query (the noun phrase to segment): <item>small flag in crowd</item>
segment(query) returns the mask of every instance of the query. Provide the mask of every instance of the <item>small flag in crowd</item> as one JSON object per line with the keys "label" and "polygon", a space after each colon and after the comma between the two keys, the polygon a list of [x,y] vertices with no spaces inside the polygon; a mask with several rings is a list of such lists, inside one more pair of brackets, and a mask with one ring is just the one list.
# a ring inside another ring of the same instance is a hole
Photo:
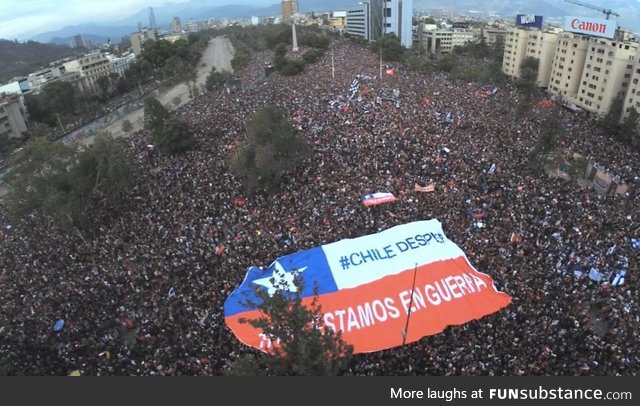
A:
{"label": "small flag in crowd", "polygon": [[495,173],[496,169],[496,165],[494,162],[489,169],[487,173],[489,175],[493,175]]}
{"label": "small flag in crowd", "polygon": [[452,112],[448,112],[445,118],[445,122],[451,124],[449,123],[453,123],[453,115],[450,113]]}
{"label": "small flag in crowd", "polygon": [[611,285],[614,286],[619,286],[624,284],[625,277],[626,275],[626,271],[624,270],[619,270],[615,272],[613,277],[611,281]]}
{"label": "small flag in crowd", "polygon": [[386,70],[386,75],[390,76],[394,76],[395,74],[395,72],[393,68],[391,68]]}
{"label": "small flag in crowd", "polygon": [[601,282],[604,277],[604,275],[596,268],[591,268],[588,275],[590,279],[596,282]]}
{"label": "small flag in crowd", "polygon": [[374,193],[372,194],[368,194],[360,197],[362,202],[363,202],[364,206],[369,207],[385,203],[397,201],[397,198],[391,193]]}
{"label": "small flag in crowd", "polygon": [[435,184],[433,184],[433,183],[426,186],[420,186],[420,185],[416,183],[414,187],[414,191],[419,192],[434,192],[435,190]]}
{"label": "small flag in crowd", "polygon": [[513,232],[510,239],[511,243],[519,243],[522,241],[522,237],[520,233]]}
{"label": "small flag in crowd", "polygon": [[53,331],[57,332],[61,330],[64,326],[65,322],[63,319],[58,319],[60,320],[57,320],[53,327]]}
{"label": "small flag in crowd", "polygon": [[222,244],[220,245],[218,245],[215,250],[215,255],[220,256],[224,252],[225,248]]}
{"label": "small flag in crowd", "polygon": [[638,239],[631,239],[631,244],[633,249],[637,251],[640,250],[640,238],[636,238]]}

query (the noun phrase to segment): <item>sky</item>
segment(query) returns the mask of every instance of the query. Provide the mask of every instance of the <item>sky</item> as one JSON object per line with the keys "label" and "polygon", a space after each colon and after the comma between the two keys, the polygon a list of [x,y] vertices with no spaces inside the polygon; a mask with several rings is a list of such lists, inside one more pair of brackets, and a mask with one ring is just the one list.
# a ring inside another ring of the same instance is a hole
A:
{"label": "sky", "polygon": [[[68,25],[74,25],[89,22],[108,22],[123,19],[147,7],[158,7],[168,2],[175,3],[183,3],[190,0],[52,0],[0,0],[0,38],[25,40],[39,33],[56,30]],[[213,6],[233,3],[238,4],[256,3],[261,4],[277,3],[277,0],[209,0],[205,3]]]}

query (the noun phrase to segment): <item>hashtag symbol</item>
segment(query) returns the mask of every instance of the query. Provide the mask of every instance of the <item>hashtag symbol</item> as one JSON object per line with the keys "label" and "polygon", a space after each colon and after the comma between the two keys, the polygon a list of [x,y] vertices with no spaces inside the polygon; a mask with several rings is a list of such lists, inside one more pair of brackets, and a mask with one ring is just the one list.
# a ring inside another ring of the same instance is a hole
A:
{"label": "hashtag symbol", "polygon": [[343,270],[348,270],[351,264],[349,258],[346,256],[342,256],[340,259],[340,265],[341,265]]}

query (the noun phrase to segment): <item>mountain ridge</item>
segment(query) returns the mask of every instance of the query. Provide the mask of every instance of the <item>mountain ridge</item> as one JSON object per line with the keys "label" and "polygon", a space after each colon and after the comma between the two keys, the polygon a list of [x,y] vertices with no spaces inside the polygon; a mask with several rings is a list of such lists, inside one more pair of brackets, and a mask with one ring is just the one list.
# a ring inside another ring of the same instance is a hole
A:
{"label": "mountain ridge", "polygon": [[[603,14],[598,11],[559,0],[539,0],[535,1],[525,0],[460,0],[445,3],[440,0],[414,0],[414,9],[448,9],[458,13],[476,10],[488,15],[495,14],[505,17],[510,17],[520,13],[538,14],[548,18],[556,18],[568,15],[588,16],[596,18],[604,18]],[[246,18],[254,16],[280,15],[280,3],[276,2],[270,6],[254,6],[246,4],[230,4],[218,6],[210,6],[208,2],[201,0],[192,0],[184,3],[167,3],[159,7],[153,7],[158,25],[167,27],[173,16],[178,16],[184,24],[190,19],[199,20],[210,18]],[[67,26],[60,29],[35,35],[30,39],[39,42],[48,42],[55,37],[64,38],[78,34],[98,36],[117,40],[136,31],[138,22],[148,27],[148,9],[145,8],[136,13],[122,19],[108,23],[89,23]],[[622,27],[640,32],[640,1],[632,0],[589,0],[597,6],[614,10],[622,16],[618,21]],[[300,0],[300,12],[342,10],[352,5],[357,4],[357,0]]]}

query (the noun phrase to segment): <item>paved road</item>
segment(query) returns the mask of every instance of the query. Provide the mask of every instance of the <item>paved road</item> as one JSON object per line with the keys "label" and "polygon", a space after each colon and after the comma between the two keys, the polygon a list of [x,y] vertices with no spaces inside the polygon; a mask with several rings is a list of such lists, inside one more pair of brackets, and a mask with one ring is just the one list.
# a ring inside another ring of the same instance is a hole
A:
{"label": "paved road", "polygon": [[[233,57],[234,51],[233,47],[228,39],[224,37],[217,37],[209,41],[208,47],[205,50],[197,68],[197,85],[203,87],[210,72],[213,65],[220,71],[225,70],[232,72],[231,61]],[[155,93],[153,95],[166,107],[171,110],[183,105],[189,101],[189,90],[187,84],[181,83],[159,94]],[[139,109],[128,114],[103,128],[117,138],[128,135],[122,129],[122,124],[125,119],[129,121],[133,127],[133,131],[140,129],[143,123],[143,109]],[[92,137],[87,137],[79,141],[84,144],[92,143]]]}
{"label": "paved road", "polygon": [[[203,86],[210,71],[212,66],[216,66],[219,71],[226,70],[232,73],[231,60],[235,51],[229,40],[223,37],[216,37],[210,41],[204,52],[197,69],[197,85]],[[104,118],[99,119],[94,122],[89,124],[78,131],[85,131],[89,129],[95,131],[102,129],[110,132],[112,136],[119,137],[128,135],[122,129],[122,124],[125,119],[129,120],[133,127],[133,131],[140,129],[143,123],[144,108],[140,108],[105,126]],[[189,100],[189,91],[186,84],[182,83],[172,88],[160,93],[154,92],[153,95],[166,107],[171,110],[188,102]],[[0,193],[0,200],[6,193],[6,189],[1,177],[7,174],[5,169],[0,174]],[[83,137],[78,137],[76,142],[84,144],[90,144],[93,140],[94,136],[85,136]],[[79,132],[75,132],[61,141],[63,142],[68,138],[67,142],[74,142]],[[177,97],[181,101],[177,104],[173,102]]]}

